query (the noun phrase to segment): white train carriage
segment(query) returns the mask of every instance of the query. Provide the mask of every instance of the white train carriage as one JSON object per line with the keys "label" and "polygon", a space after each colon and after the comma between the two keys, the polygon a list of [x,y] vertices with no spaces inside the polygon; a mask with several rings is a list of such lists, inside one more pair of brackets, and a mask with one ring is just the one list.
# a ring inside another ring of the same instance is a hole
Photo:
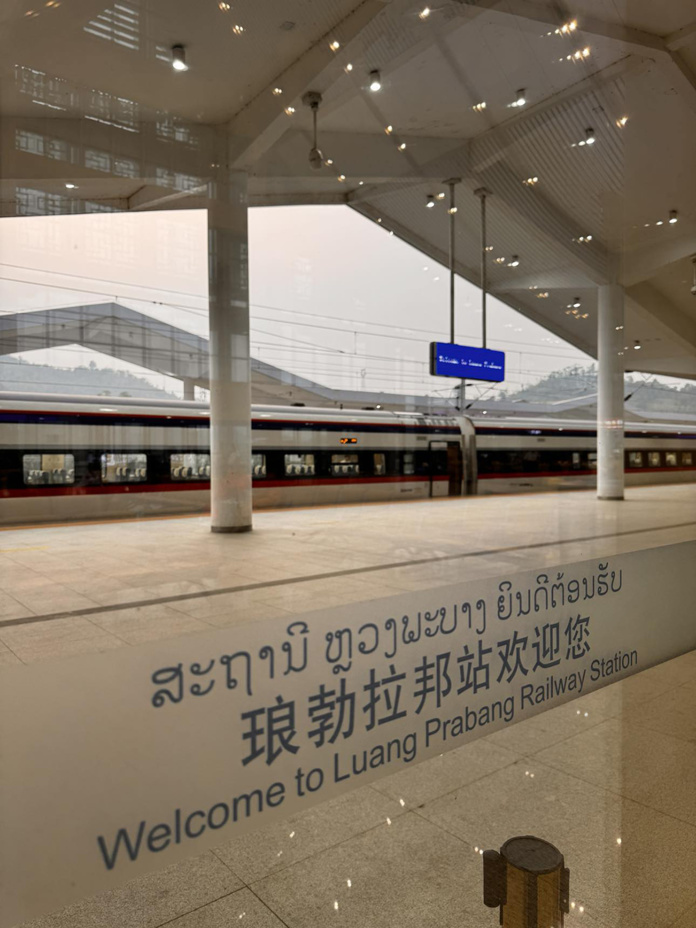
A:
{"label": "white train carriage", "polygon": [[[252,479],[254,508],[301,506],[452,496],[475,493],[505,493],[590,487],[596,485],[596,431],[587,421],[440,417],[373,410],[334,410],[293,407],[254,406],[252,410]],[[205,404],[181,401],[146,401],[128,398],[62,397],[53,395],[0,393],[0,525],[207,512],[210,486],[209,409]],[[653,423],[630,424],[626,432],[625,464],[628,484],[696,480],[696,428]]]}
{"label": "white train carriage", "polygon": [[[3,500],[0,523],[8,524],[201,512],[208,511],[210,486],[209,409],[205,404],[181,401],[150,402],[127,398],[62,397],[53,395],[0,393],[0,496]],[[462,494],[473,477],[466,472],[466,456],[473,453],[473,427],[469,420],[369,410],[334,410],[287,407],[255,406],[252,411],[252,475],[254,507],[261,508],[420,498]]]}

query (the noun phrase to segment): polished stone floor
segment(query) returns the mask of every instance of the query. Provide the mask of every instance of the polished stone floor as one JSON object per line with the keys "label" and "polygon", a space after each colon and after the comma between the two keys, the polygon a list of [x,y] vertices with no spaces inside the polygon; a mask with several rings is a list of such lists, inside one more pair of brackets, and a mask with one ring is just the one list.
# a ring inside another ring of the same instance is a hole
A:
{"label": "polished stone floor", "polygon": [[[483,906],[481,850],[498,847],[511,835],[532,833],[558,845],[571,872],[570,928],[696,928],[696,651],[560,707],[218,847],[212,851],[30,923],[32,928],[223,928],[238,924],[257,928],[495,928],[498,913]],[[255,516],[256,531],[250,536],[212,536],[202,518],[0,532],[0,663],[27,663],[116,648],[353,601],[538,566],[696,539],[696,486],[631,489],[624,503],[599,503],[590,492],[260,513]]]}

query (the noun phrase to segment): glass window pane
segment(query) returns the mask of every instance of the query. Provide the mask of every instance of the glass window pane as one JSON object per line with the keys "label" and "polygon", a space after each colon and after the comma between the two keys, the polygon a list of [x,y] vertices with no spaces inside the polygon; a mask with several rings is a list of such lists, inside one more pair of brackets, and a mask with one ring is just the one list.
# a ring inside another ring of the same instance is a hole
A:
{"label": "glass window pane", "polygon": [[404,452],[402,460],[402,473],[405,475],[412,475],[415,473],[414,452]]}
{"label": "glass window pane", "polygon": [[315,461],[314,454],[301,453],[303,454],[285,454],[285,476],[313,476],[315,473]]}
{"label": "glass window pane", "polygon": [[628,455],[629,463],[629,467],[639,468],[643,466],[643,453],[639,451],[630,451]]}
{"label": "glass window pane", "polygon": [[650,467],[659,467],[661,462],[660,459],[660,452],[652,451],[648,453],[648,462]]}
{"label": "glass window pane", "polygon": [[693,461],[692,452],[682,452],[682,464],[686,466],[692,466]]}
{"label": "glass window pane", "polygon": [[331,457],[331,473],[335,476],[355,476],[359,474],[359,460],[357,454],[333,454]]}
{"label": "glass window pane", "polygon": [[374,461],[374,474],[377,476],[382,476],[386,475],[386,457],[384,453],[375,453],[373,457]]}
{"label": "glass window pane", "polygon": [[266,477],[267,473],[266,466],[266,457],[264,454],[254,453],[252,456],[252,476],[255,478]]}
{"label": "glass window pane", "polygon": [[132,483],[143,482],[147,479],[147,458],[144,453],[106,453],[101,455],[101,474],[102,482],[112,484]]}
{"label": "glass window pane", "polygon": [[665,460],[666,466],[678,466],[678,457],[677,452],[673,451],[666,451],[665,454]]}
{"label": "glass window pane", "polygon": [[74,456],[70,454],[30,454],[23,456],[23,477],[25,485],[74,485]]}
{"label": "glass window pane", "polygon": [[210,477],[210,455],[197,453],[180,453],[170,455],[170,475],[173,480],[191,481],[198,480],[208,480]]}

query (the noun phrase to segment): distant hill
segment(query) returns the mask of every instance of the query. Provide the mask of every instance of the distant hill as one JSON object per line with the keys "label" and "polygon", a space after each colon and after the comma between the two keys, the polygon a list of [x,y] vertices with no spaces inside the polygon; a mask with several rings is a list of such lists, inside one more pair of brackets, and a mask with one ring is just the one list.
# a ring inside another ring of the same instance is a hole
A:
{"label": "distant hill", "polygon": [[11,391],[46,393],[63,393],[80,395],[125,396],[149,399],[171,399],[178,398],[176,394],[156,387],[144,378],[125,371],[121,371],[110,368],[98,368],[93,362],[89,365],[68,369],[32,363],[21,359],[9,357],[0,357],[0,389]]}
{"label": "distant hill", "polygon": [[[571,399],[597,393],[597,369],[595,364],[586,366],[574,365],[559,371],[552,372],[537,383],[514,392],[501,394],[501,398],[537,403],[542,403]],[[635,374],[625,375],[625,394],[632,409],[644,412],[684,413],[696,415],[696,383],[688,383],[681,386],[673,386],[656,382],[646,382],[642,376]]]}

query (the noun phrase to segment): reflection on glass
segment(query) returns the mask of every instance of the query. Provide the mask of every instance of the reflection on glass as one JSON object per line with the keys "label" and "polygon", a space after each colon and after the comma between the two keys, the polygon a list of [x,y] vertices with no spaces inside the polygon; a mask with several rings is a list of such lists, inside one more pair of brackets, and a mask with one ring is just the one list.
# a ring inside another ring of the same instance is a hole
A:
{"label": "reflection on glass", "polygon": [[210,454],[186,453],[180,453],[170,455],[170,475],[173,480],[191,481],[192,480],[206,480],[210,478]]}

